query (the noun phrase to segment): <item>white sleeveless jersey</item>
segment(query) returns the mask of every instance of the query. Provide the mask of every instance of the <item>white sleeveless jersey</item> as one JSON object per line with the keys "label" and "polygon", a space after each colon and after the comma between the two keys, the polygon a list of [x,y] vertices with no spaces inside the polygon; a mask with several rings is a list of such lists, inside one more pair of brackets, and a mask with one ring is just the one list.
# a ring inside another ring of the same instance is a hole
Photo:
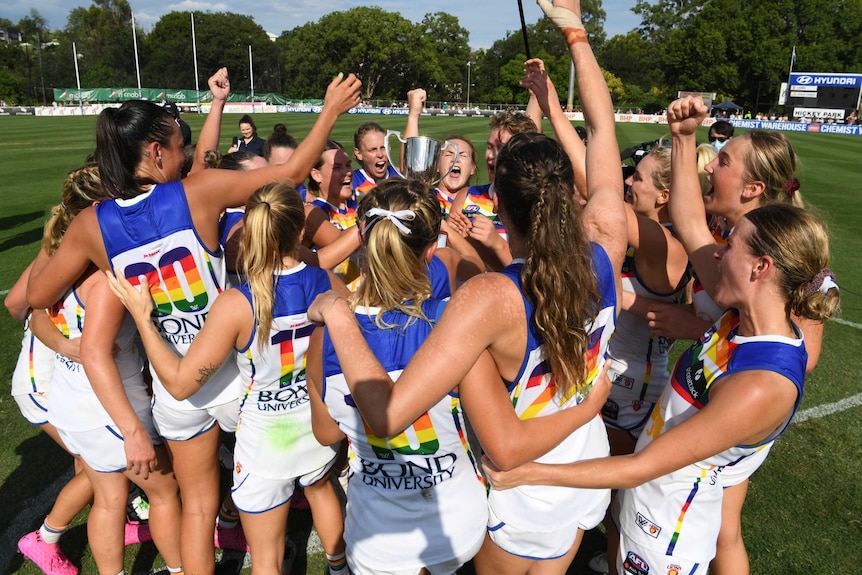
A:
{"label": "white sleeveless jersey", "polygon": [[[337,451],[329,446],[321,446],[313,436],[306,376],[306,355],[311,335],[316,326],[308,320],[307,309],[317,295],[332,288],[327,271],[303,264],[276,274],[272,325],[261,350],[257,326],[250,342],[236,355],[243,387],[240,399],[239,421],[234,457],[236,466],[261,477],[280,479],[302,476],[322,467],[335,457]],[[249,286],[244,284],[238,288],[255,309]]]}
{"label": "white sleeveless jersey", "polygon": [[[595,379],[600,375],[615,322],[616,308],[616,296],[613,269],[605,252],[598,244],[592,244],[593,254],[592,259],[601,297],[600,308],[595,321],[587,329],[590,340],[587,354],[588,384],[582,393],[566,396],[557,388],[541,343],[532,326],[534,311],[533,305],[524,297],[528,327],[527,353],[518,376],[509,389],[515,411],[522,420],[550,415],[574,406],[582,401]],[[604,510],[610,502],[610,490],[585,489],[544,486],[523,486],[501,491],[492,489],[489,494],[489,504],[494,514],[504,522],[526,531],[544,532],[575,523],[599,508]],[[577,430],[546,454],[534,461],[541,463],[567,463],[610,455],[606,429],[600,417],[597,416]],[[512,280],[523,294],[520,278],[522,261],[517,260],[501,272]],[[590,529],[596,525],[584,525]]]}
{"label": "white sleeveless jersey", "polygon": [[[349,558],[380,571],[404,570],[449,561],[466,553],[484,536],[487,520],[485,490],[468,444],[459,400],[453,393],[444,397],[403,432],[388,438],[375,437],[365,424],[352,398],[327,332],[323,343],[324,373],[323,399],[332,417],[350,440],[351,449],[349,463],[352,476],[348,485],[348,501],[344,535]],[[430,332],[431,326],[425,321],[415,321],[406,328],[379,329],[373,321],[379,310],[359,307],[356,315],[369,346],[393,379],[397,379],[410,359]],[[384,312],[383,319],[389,324],[405,324],[407,316],[398,312]],[[441,303],[430,299],[422,305],[428,318],[438,317],[434,307]]]}
{"label": "white sleeveless jersey", "polygon": [[[48,421],[56,427],[65,431],[87,431],[114,424],[94,392],[86,375],[83,365],[59,354],[55,354],[54,373],[48,401]],[[127,314],[115,342],[120,351],[115,360],[128,398],[135,412],[149,408],[150,397],[142,375],[143,361],[135,346],[136,326]],[[70,290],[59,303],[49,310],[49,315],[62,334],[69,339],[79,339],[84,328],[85,310],[74,290]]]}
{"label": "white sleeveless jersey", "polygon": [[16,396],[34,394],[41,395],[49,392],[54,366],[55,352],[49,348],[34,335],[29,327],[30,315],[25,319],[21,349],[12,377],[11,388],[11,395]]}
{"label": "white sleeveless jersey", "polygon": [[801,402],[807,354],[799,332],[799,340],[776,336],[744,337],[735,334],[740,319],[731,309],[679,358],[672,377],[637,444],[636,452],[644,449],[651,441],[694,415],[708,403],[710,387],[726,375],[749,370],[770,370],[787,377],[799,390],[796,404],[784,424],[770,437],[759,445],[734,447],[706,459],[622,492],[619,526],[631,540],[652,550],[670,556],[678,556],[697,563],[706,563],[714,557],[716,541],[720,527],[725,468],[738,466],[750,458],[759,465],[765,458],[765,447],[781,435]]}
{"label": "white sleeveless jersey", "polygon": [[[97,205],[97,216],[105,246],[112,268],[119,268],[132,285],[139,285],[142,275],[147,278],[156,307],[152,317],[163,339],[174,352],[183,357],[202,326],[210,309],[226,282],[226,270],[222,251],[210,252],[200,240],[195,230],[183,188],[180,182],[155,185],[152,190],[133,199],[103,202]],[[188,399],[181,401],[175,400],[161,383],[155,371],[151,369],[155,399],[170,408],[180,410],[193,410],[221,405],[237,399],[239,373],[235,362],[231,356],[203,387]]]}
{"label": "white sleeveless jersey", "polygon": [[[609,376],[613,384],[610,394],[610,399],[620,401],[643,401],[649,403],[655,403],[669,380],[668,358],[672,343],[670,339],[660,336],[654,336],[646,320],[622,309],[618,317],[615,331],[610,343],[608,354],[611,361]],[[676,290],[670,293],[658,293],[647,287],[641,280],[636,267],[634,249],[630,247],[627,252],[622,271],[622,287],[624,291],[661,302],[676,303],[681,290]],[[684,287],[689,277],[687,273],[679,283]]]}
{"label": "white sleeveless jersey", "polygon": [[[745,482],[762,465],[771,449],[773,441],[761,446],[757,453],[751,456],[743,458],[725,467],[722,472],[722,482],[724,487],[729,487]],[[713,324],[721,318],[725,310],[716,304],[699,280],[695,277],[692,289],[692,303],[696,316]],[[723,218],[715,218],[713,230],[713,237],[718,244],[725,244],[730,230]]]}

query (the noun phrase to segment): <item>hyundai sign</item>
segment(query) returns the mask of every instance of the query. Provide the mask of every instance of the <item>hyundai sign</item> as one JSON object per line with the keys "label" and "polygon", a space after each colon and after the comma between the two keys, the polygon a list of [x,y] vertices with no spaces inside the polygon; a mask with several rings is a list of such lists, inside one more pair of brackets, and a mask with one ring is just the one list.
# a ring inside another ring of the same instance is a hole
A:
{"label": "hyundai sign", "polygon": [[813,73],[791,73],[789,83],[792,89],[797,89],[797,87],[832,87],[855,88],[862,87],[862,74]]}

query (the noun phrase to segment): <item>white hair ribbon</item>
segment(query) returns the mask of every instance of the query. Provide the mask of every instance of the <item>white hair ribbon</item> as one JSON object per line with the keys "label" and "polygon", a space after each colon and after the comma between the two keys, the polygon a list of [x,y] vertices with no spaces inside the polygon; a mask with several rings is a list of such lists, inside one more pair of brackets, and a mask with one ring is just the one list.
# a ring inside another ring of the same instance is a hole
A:
{"label": "white hair ribbon", "polygon": [[373,217],[385,218],[392,222],[403,234],[411,234],[411,230],[402,222],[409,221],[413,221],[416,215],[414,211],[409,209],[396,211],[392,211],[382,208],[376,207],[366,211],[366,218]]}
{"label": "white hair ribbon", "polygon": [[833,288],[837,290],[840,288],[834,281],[832,277],[827,275],[823,280],[819,288],[819,291],[824,294],[827,294],[829,290]]}

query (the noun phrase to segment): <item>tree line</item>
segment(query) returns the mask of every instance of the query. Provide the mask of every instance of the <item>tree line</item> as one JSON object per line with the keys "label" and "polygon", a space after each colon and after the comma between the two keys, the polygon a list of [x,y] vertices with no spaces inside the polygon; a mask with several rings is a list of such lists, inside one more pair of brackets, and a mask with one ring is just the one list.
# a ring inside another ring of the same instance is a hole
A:
{"label": "tree line", "polygon": [[[862,0],[775,0],[768,2],[729,0],[639,0],[633,10],[642,19],[638,29],[608,38],[603,27],[608,18],[600,0],[583,0],[584,21],[617,107],[652,111],[663,108],[682,90],[717,92],[719,101],[728,97],[749,109],[775,110],[780,83],[787,80],[793,47],[797,55],[794,71],[862,73]],[[218,12],[194,12],[199,86],[205,90],[207,76],[220,66],[228,66],[234,90],[263,92],[275,92],[294,99],[319,98],[332,77],[339,72],[355,72],[363,81],[363,97],[369,100],[403,100],[408,89],[425,87],[430,101],[455,103],[524,104],[528,95],[518,85],[526,55],[521,31],[510,32],[487,49],[470,50],[468,33],[456,16],[443,12],[429,13],[417,24],[396,13],[365,6],[325,15],[318,20],[284,31],[274,40],[250,16]],[[195,75],[190,12],[172,12],[162,17],[147,33],[138,27],[134,38],[131,25],[132,13],[128,0],[94,0],[90,6],[71,9],[65,28],[50,31],[36,8],[16,24],[0,17],[0,27],[19,31],[23,41],[0,43],[0,99],[21,104],[51,104],[54,88],[76,87],[72,42],[76,45],[81,88],[137,86],[134,45],[137,40],[141,85],[148,88],[195,89]],[[543,58],[564,102],[568,95],[569,57],[564,41],[546,19],[526,26],[531,55]],[[253,56],[253,72],[249,67],[249,45]]]}

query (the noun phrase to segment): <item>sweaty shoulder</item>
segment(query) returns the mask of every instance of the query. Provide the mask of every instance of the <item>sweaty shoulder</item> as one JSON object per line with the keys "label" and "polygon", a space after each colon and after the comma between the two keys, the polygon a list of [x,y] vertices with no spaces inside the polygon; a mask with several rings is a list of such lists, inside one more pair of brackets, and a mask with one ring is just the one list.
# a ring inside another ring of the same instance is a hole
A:
{"label": "sweaty shoulder", "polygon": [[520,309],[520,316],[524,314],[524,305],[520,289],[511,279],[500,273],[484,273],[473,277],[456,290],[451,299],[447,309],[457,310],[457,317],[463,320],[474,319],[489,323],[503,323],[517,316],[515,312]]}
{"label": "sweaty shoulder", "polygon": [[94,264],[100,269],[105,270],[109,269],[109,264],[102,240],[102,235],[97,216],[96,204],[81,211],[72,221],[64,237],[64,241],[73,246],[79,246],[76,250],[87,255]]}

